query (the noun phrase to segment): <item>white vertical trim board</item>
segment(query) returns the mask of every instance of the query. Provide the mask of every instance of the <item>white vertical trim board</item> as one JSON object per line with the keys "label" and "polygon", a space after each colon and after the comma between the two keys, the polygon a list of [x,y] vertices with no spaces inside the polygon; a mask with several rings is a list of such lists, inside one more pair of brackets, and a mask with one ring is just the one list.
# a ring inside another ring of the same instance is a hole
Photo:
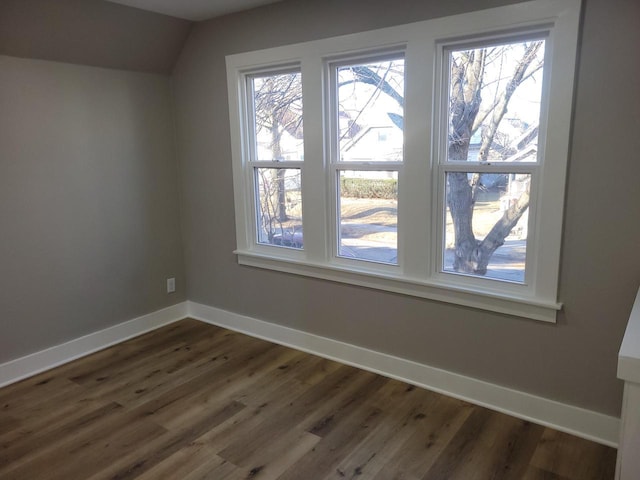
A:
{"label": "white vertical trim board", "polygon": [[549,427],[609,446],[617,447],[620,422],[619,418],[577,407],[433,367],[287,327],[282,326],[197,303],[187,301],[187,315],[192,318],[323,357],[399,380],[519,418]]}
{"label": "white vertical trim board", "polygon": [[10,384],[61,365],[148,332],[186,317],[187,305],[185,301],[181,303],[159,310],[67,342],[2,364],[0,364],[0,387]]}
{"label": "white vertical trim board", "polygon": [[640,478],[640,459],[637,454],[637,448],[640,441],[640,313],[640,288],[635,299],[619,352],[618,359],[618,378],[624,380],[624,390],[621,420],[620,436],[615,478],[617,480],[634,480]]}

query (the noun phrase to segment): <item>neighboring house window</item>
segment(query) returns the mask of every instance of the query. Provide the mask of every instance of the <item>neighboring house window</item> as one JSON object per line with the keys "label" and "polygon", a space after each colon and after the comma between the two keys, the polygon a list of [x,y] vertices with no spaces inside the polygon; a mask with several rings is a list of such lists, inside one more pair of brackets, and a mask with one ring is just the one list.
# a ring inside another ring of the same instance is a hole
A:
{"label": "neighboring house window", "polygon": [[569,139],[573,82],[580,0],[540,0],[369,32],[229,56],[227,62],[231,122],[238,257],[243,264],[355,284],[553,322],[558,309],[557,288],[565,178]]}

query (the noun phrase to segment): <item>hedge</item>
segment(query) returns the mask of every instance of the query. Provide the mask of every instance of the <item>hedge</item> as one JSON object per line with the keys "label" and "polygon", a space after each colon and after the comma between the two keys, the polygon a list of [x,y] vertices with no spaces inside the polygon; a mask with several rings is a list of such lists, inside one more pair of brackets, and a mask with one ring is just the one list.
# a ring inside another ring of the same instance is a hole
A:
{"label": "hedge", "polygon": [[341,196],[345,197],[358,198],[372,198],[393,199],[397,199],[397,180],[393,179],[378,179],[374,180],[370,179],[340,177]]}

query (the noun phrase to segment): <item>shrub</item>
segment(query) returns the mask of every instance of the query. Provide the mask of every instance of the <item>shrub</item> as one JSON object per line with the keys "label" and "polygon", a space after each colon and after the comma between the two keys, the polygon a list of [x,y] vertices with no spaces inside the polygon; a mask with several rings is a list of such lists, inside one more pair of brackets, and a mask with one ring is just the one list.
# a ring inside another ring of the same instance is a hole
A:
{"label": "shrub", "polygon": [[370,198],[393,199],[397,199],[397,180],[393,179],[375,179],[351,178],[341,177],[340,180],[341,193],[343,197],[360,198]]}

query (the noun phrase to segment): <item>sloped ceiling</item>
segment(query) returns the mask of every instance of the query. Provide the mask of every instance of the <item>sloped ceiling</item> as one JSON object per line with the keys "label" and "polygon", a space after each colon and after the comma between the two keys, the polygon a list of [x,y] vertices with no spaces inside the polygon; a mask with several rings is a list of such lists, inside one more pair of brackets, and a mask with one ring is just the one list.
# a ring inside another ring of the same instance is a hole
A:
{"label": "sloped ceiling", "polygon": [[0,0],[0,55],[5,55],[136,71],[167,74],[171,72],[189,33],[192,23],[190,21],[101,0]]}
{"label": "sloped ceiling", "polygon": [[275,3],[282,0],[107,0],[109,1],[171,16],[194,21],[199,21],[230,13],[249,9],[255,7],[271,3]]}

